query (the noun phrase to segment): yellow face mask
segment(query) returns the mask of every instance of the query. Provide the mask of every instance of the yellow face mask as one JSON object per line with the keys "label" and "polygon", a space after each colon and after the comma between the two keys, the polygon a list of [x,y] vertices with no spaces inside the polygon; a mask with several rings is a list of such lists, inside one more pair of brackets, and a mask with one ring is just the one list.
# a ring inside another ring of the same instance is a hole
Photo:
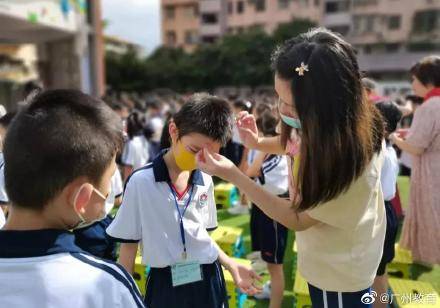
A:
{"label": "yellow face mask", "polygon": [[177,153],[174,153],[175,160],[177,165],[181,170],[185,170],[190,171],[194,170],[197,168],[195,154],[192,153],[185,149],[185,148],[182,143],[183,142],[178,142],[177,145]]}

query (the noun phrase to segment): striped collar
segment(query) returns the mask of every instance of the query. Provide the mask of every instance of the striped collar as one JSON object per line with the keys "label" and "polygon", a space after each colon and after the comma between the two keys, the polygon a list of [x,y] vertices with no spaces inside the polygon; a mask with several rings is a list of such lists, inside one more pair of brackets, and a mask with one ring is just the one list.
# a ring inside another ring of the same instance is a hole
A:
{"label": "striped collar", "polygon": [[0,230],[0,258],[15,258],[36,257],[50,255],[60,253],[83,252],[75,243],[75,239],[74,234],[66,230],[52,229],[43,229],[41,230],[20,231],[14,230]]}

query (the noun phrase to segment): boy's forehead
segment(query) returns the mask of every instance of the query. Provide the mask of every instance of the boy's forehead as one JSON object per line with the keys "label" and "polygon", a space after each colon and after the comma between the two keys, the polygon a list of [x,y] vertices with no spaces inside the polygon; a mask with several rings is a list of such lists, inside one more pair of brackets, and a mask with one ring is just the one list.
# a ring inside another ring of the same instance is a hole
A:
{"label": "boy's forehead", "polygon": [[214,150],[215,150],[221,147],[221,143],[209,137],[202,134],[196,133],[191,133],[182,137],[182,141],[188,146],[194,146],[200,148],[208,148]]}

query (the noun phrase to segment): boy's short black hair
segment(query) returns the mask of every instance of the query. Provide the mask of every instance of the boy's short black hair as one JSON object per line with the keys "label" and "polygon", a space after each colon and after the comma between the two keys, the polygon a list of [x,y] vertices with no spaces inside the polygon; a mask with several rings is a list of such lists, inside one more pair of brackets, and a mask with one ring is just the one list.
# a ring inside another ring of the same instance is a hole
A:
{"label": "boy's short black hair", "polygon": [[202,93],[192,95],[177,113],[172,117],[179,131],[179,138],[192,133],[199,133],[221,143],[224,146],[231,137],[232,125],[232,111],[227,101],[221,98],[203,93]]}
{"label": "boy's short black hair", "polygon": [[37,210],[41,210],[51,200],[67,185],[75,179],[81,176],[85,176],[94,184],[99,184],[102,176],[114,156],[121,146],[122,142],[122,128],[120,118],[105,103],[76,90],[50,90],[37,95],[14,119],[9,127],[4,146],[6,190],[13,205]]}
{"label": "boy's short black hair", "polygon": [[239,99],[240,100],[236,100],[233,105],[235,107],[233,108],[239,109],[242,111],[246,111],[250,113],[252,113],[254,106],[254,105],[251,101],[247,100]]}
{"label": "boy's short black hair", "polygon": [[276,136],[278,135],[276,131],[276,130],[278,123],[278,119],[274,116],[272,112],[268,111],[264,111],[256,121],[256,124],[259,130],[262,132],[264,136]]}
{"label": "boy's short black hair", "polygon": [[391,134],[392,133],[396,130],[398,124],[402,117],[402,113],[394,102],[388,101],[384,102],[381,102],[374,105],[378,108],[380,112],[385,123],[385,130],[387,135]]}

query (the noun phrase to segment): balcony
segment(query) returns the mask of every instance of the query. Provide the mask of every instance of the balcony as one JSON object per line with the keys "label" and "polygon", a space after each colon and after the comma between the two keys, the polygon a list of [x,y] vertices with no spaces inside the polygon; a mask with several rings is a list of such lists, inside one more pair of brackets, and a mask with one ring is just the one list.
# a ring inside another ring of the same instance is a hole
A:
{"label": "balcony", "polygon": [[422,58],[429,55],[431,52],[395,52],[397,53],[381,54],[362,54],[358,55],[358,59],[359,65],[361,70],[371,72],[389,72],[402,71],[407,72],[411,66]]}
{"label": "balcony", "polygon": [[220,36],[223,34],[223,30],[221,25],[219,24],[202,24],[200,28],[200,32],[201,36]]}
{"label": "balcony", "polygon": [[323,22],[324,26],[329,27],[345,25],[350,25],[352,21],[351,19],[351,15],[347,12],[342,12],[338,13],[326,13],[324,16]]}
{"label": "balcony", "polygon": [[222,11],[222,1],[220,0],[204,0],[200,1],[200,12],[207,13],[217,13]]}
{"label": "balcony", "polygon": [[195,4],[199,1],[195,0],[162,0],[161,3],[162,6],[171,5],[182,5]]}

